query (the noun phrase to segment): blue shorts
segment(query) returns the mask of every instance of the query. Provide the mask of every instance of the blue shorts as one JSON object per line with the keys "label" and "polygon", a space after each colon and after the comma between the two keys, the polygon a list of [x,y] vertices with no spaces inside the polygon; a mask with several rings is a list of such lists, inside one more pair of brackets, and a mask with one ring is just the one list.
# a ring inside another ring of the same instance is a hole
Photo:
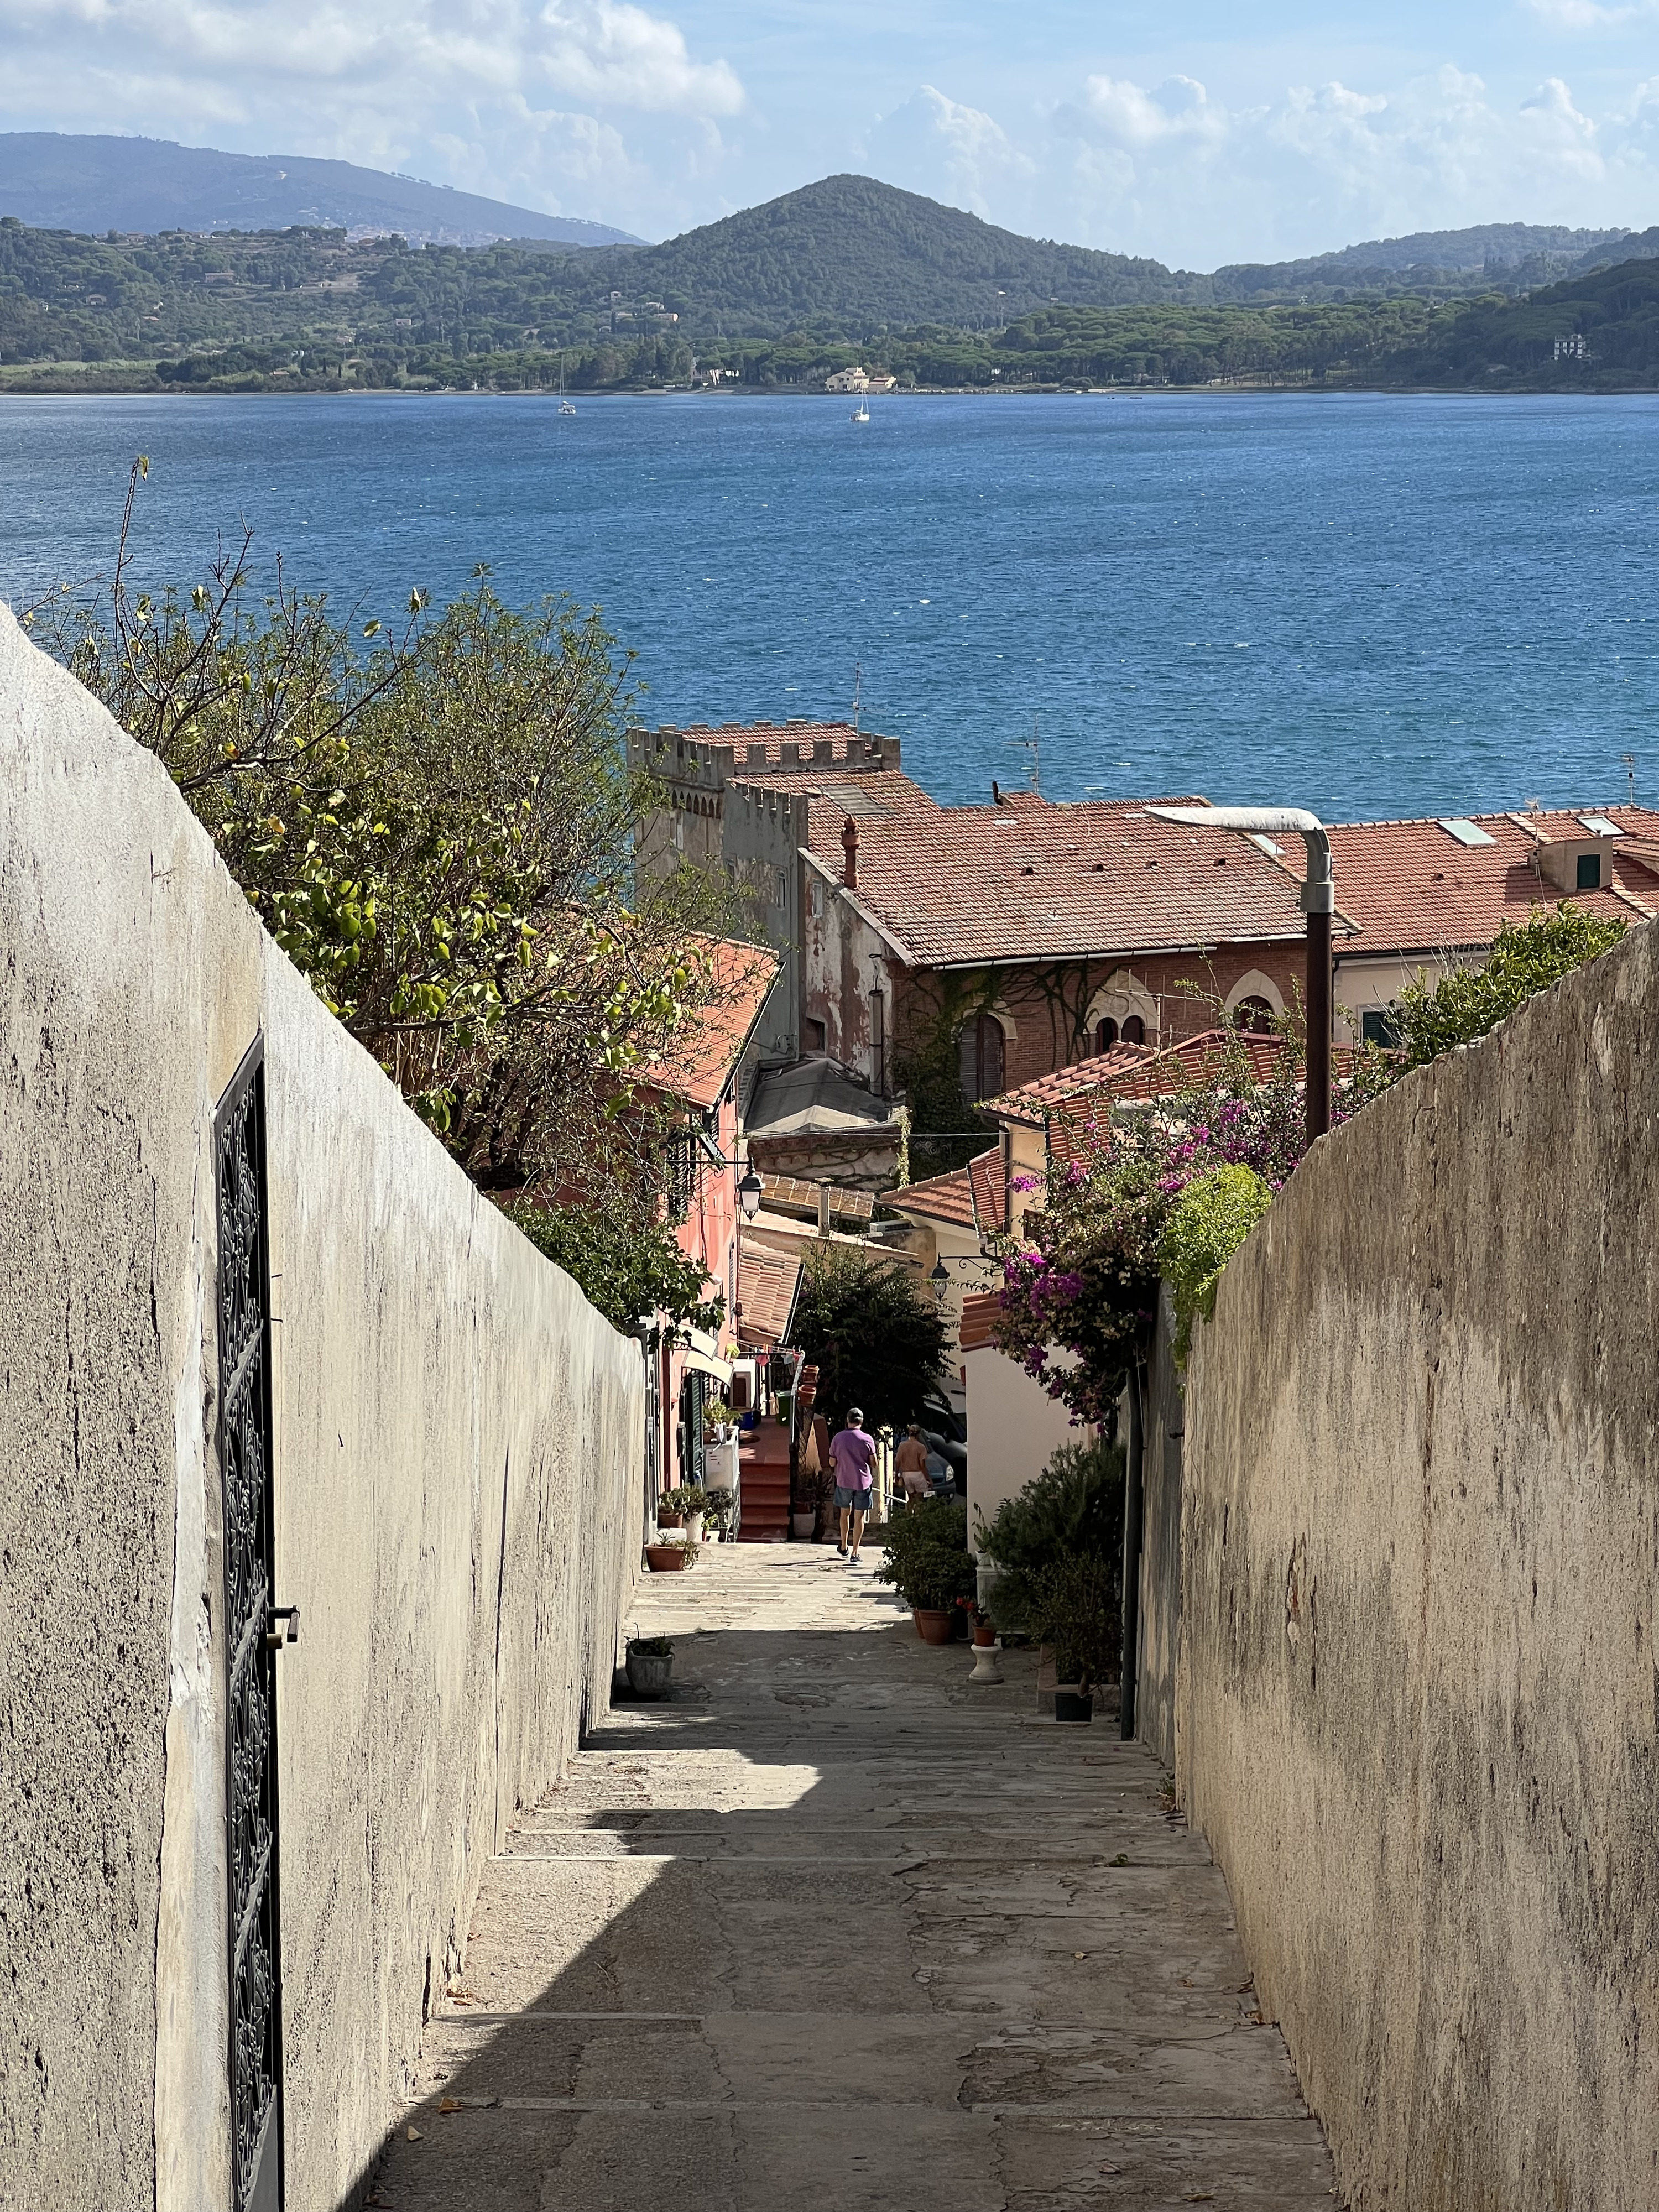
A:
{"label": "blue shorts", "polygon": [[872,1501],[872,1486],[848,1487],[838,1485],[836,1489],[836,1504],[838,1509],[868,1514]]}

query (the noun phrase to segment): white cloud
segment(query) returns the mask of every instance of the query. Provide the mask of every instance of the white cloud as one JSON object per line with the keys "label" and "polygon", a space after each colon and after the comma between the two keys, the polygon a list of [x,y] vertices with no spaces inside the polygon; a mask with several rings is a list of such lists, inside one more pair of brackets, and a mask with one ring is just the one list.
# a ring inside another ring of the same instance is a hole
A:
{"label": "white cloud", "polygon": [[1638,228],[1659,181],[1659,78],[1638,88],[1626,106],[1596,117],[1581,110],[1565,81],[1552,76],[1523,101],[1496,102],[1481,77],[1449,65],[1385,89],[1328,82],[1287,88],[1271,100],[1232,107],[1194,77],[1176,75],[1148,87],[1119,76],[1088,76],[1073,97],[1008,126],[926,87],[872,132],[865,149],[882,175],[950,198],[950,182],[970,173],[975,188],[957,196],[995,220],[1193,267],[1303,256],[1364,239],[1501,220],[1607,226],[1629,219]]}
{"label": "white cloud", "polygon": [[0,44],[8,57],[0,103],[6,125],[132,131],[195,141],[234,135],[248,149],[330,155],[383,167],[418,167],[472,189],[627,223],[626,202],[660,197],[627,143],[639,118],[648,117],[651,154],[690,182],[720,150],[719,125],[744,108],[744,87],[726,61],[695,57],[677,23],[629,0],[0,0]]}
{"label": "white cloud", "polygon": [[1025,186],[1037,173],[1037,166],[988,114],[955,101],[930,85],[922,85],[910,99],[877,123],[858,149],[859,157],[886,180],[987,216],[994,204],[1002,210],[997,219],[1006,223]]}

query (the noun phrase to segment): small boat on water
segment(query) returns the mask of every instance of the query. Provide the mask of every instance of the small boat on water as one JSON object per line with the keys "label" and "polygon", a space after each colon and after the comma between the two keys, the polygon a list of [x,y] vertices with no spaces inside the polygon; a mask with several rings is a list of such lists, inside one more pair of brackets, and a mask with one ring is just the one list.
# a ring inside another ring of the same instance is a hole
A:
{"label": "small boat on water", "polygon": [[562,350],[560,357],[560,375],[558,415],[574,416],[577,411],[574,404],[566,395],[565,386],[564,356]]}
{"label": "small boat on water", "polygon": [[872,419],[866,403],[860,401],[859,405],[852,411],[850,420],[854,423],[866,423]]}

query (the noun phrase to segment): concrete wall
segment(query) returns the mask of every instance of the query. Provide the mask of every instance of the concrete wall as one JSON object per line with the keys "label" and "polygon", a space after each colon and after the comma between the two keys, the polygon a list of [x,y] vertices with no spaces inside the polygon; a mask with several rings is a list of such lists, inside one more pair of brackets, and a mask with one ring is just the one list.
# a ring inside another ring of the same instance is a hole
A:
{"label": "concrete wall", "polygon": [[216,1391],[213,1109],[257,1032],[265,1036],[274,1311],[278,1601],[301,1607],[301,1640],[279,1660],[283,1935],[291,2212],[326,2212],[356,2185],[408,2081],[423,2012],[459,1964],[480,1869],[514,1808],[548,1789],[608,1692],[619,1612],[639,1553],[642,1402],[641,1359],[471,1187],[268,940],[163,772],[0,612],[0,2202],[76,2212],[198,2212],[228,2203],[220,1474],[211,1443]]}
{"label": "concrete wall", "polygon": [[1316,1149],[1225,1272],[1213,1325],[1195,1331],[1185,1442],[1178,1785],[1225,1872],[1265,2011],[1280,2022],[1356,2212],[1648,2212],[1659,2199],[1659,938],[1641,927],[1618,950],[1533,1001],[1492,1036],[1412,1076]]}

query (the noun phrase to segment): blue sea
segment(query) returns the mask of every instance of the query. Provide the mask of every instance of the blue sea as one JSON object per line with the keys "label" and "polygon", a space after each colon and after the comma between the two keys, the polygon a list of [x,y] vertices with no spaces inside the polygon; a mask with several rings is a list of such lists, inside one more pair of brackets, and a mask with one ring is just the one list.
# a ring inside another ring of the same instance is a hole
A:
{"label": "blue sea", "polygon": [[394,616],[416,584],[443,599],[485,562],[510,600],[560,592],[600,606],[647,690],[638,712],[651,723],[847,717],[858,690],[864,726],[902,736],[907,767],[941,799],[985,799],[993,778],[1063,797],[1201,792],[1215,801],[1309,804],[1332,820],[1566,802],[1658,799],[1659,398],[1223,394],[878,398],[860,426],[844,400],[697,396],[582,398],[571,418],[544,398],[358,396],[284,399],[8,398],[0,402],[0,596],[16,605],[110,566],[131,459],[150,456],[133,533],[138,583],[198,580],[219,538],[253,526],[256,559],[368,615]]}

